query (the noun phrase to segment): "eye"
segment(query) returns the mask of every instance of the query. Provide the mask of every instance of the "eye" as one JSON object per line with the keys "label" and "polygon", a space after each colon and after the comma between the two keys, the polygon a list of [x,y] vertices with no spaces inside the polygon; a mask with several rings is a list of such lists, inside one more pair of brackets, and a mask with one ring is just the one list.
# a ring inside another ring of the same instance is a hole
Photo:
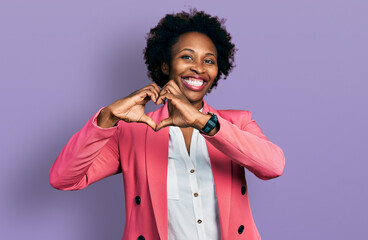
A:
{"label": "eye", "polygon": [[205,63],[209,64],[213,64],[216,63],[212,60],[208,59],[204,61],[206,62]]}
{"label": "eye", "polygon": [[183,55],[181,58],[189,60],[192,60],[192,57],[188,55]]}

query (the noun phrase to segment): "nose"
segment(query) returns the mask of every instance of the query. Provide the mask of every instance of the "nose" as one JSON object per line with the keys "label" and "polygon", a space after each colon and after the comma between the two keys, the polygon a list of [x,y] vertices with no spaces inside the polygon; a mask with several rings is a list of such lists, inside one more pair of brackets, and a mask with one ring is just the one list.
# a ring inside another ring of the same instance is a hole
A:
{"label": "nose", "polygon": [[205,67],[202,62],[194,62],[192,66],[191,65],[191,70],[197,74],[201,74],[205,72]]}

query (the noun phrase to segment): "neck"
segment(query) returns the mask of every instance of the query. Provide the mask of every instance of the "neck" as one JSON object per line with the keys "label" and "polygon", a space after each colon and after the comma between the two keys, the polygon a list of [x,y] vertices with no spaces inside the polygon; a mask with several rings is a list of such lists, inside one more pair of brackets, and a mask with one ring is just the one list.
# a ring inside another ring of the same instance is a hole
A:
{"label": "neck", "polygon": [[197,110],[201,110],[199,109],[203,108],[203,99],[199,100],[201,101],[195,102],[191,102],[192,106],[194,106]]}

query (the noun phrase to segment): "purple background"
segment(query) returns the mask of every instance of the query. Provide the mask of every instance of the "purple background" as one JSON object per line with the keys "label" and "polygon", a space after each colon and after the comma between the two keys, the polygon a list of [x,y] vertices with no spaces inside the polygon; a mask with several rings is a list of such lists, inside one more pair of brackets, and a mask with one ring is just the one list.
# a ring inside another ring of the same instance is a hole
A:
{"label": "purple background", "polygon": [[[128,1],[66,0],[62,1],[38,0],[28,1],[2,0],[0,4],[0,54],[1,104],[0,231],[1,239],[121,239],[125,222],[124,195],[121,175],[110,177],[81,191],[65,192],[53,189],[48,182],[49,169],[63,147],[74,133],[78,131],[97,110],[149,83],[142,55],[146,34],[165,14],[185,10],[192,6],[227,19],[226,25],[238,49],[236,56],[236,67],[228,79],[220,82],[218,88],[205,99],[215,108],[228,108],[249,110],[267,137],[283,149],[286,157],[286,168],[283,177],[264,182],[246,170],[254,218],[263,239],[301,240],[320,239],[367,239],[368,233],[367,152],[367,128],[368,5],[367,1],[316,0],[302,1],[289,0],[237,1]],[[155,109],[152,103],[148,110]]]}

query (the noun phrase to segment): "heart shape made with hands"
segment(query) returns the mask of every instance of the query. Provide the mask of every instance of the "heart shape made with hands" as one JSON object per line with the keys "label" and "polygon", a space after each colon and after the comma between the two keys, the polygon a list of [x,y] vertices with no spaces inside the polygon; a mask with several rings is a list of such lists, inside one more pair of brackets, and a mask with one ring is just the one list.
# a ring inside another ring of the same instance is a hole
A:
{"label": "heart shape made with hands", "polygon": [[[167,126],[190,127],[195,127],[196,120],[204,115],[196,109],[183,94],[177,85],[172,79],[161,89],[160,90],[156,84],[151,84],[131,94],[125,99],[130,105],[126,110],[124,115],[121,119],[127,122],[139,122],[144,123],[151,127],[155,132]],[[157,105],[164,104],[166,100],[169,101],[169,117],[160,121],[158,124],[144,112],[145,106],[149,101],[153,101]]]}

